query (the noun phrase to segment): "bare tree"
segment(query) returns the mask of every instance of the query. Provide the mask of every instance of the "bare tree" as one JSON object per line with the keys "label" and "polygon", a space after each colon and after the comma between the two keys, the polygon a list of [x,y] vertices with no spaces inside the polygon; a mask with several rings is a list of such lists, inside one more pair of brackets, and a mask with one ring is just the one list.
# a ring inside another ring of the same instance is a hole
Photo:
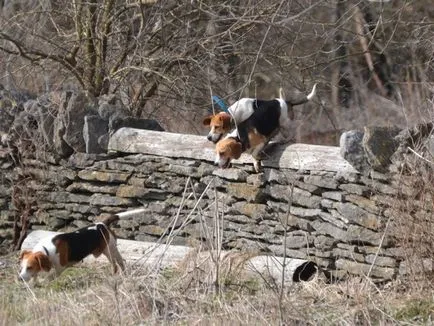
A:
{"label": "bare tree", "polygon": [[[428,107],[434,47],[430,31],[434,14],[424,1],[402,0],[383,2],[340,0],[336,1],[228,0],[219,1],[197,0],[186,2],[167,0],[41,1],[24,0],[20,1],[4,1],[0,18],[0,50],[4,55],[0,57],[3,66],[1,80],[9,79],[36,92],[74,87],[78,87],[95,96],[110,93],[122,93],[134,116],[158,116],[171,131],[201,132],[197,123],[211,106],[210,95],[217,94],[230,103],[242,96],[274,97],[279,86],[286,88],[287,92],[294,88],[305,90],[314,82],[321,82],[320,93],[324,108],[331,107],[342,123],[338,128],[347,128],[355,124],[381,121],[376,117],[394,115],[397,107],[414,107],[405,102],[407,98],[418,98],[418,110]],[[319,110],[302,113],[306,122],[302,130],[328,131],[332,125]],[[381,102],[388,107],[379,113],[377,106]],[[393,120],[398,123],[402,120],[402,111]]]}

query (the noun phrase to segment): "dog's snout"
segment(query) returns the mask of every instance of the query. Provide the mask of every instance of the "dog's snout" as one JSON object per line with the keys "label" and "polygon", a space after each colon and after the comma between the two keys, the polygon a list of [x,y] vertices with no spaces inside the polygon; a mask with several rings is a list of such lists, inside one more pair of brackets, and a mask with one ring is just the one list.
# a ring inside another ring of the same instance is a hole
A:
{"label": "dog's snout", "polygon": [[212,141],[212,136],[208,134],[207,137],[208,140],[211,141]]}

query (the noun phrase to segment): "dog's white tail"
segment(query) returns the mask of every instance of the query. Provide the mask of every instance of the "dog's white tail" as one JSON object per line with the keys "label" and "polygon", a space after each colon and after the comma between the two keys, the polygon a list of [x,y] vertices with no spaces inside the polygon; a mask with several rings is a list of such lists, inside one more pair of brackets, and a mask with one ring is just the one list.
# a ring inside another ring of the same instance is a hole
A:
{"label": "dog's white tail", "polygon": [[315,96],[316,92],[316,88],[317,84],[314,84],[314,85],[311,92],[306,96],[304,96],[301,98],[300,98],[297,100],[286,101],[287,104],[290,105],[298,105],[303,104],[309,101]]}
{"label": "dog's white tail", "polygon": [[129,216],[142,213],[143,212],[147,210],[144,208],[139,208],[137,209],[136,209],[124,212],[117,213],[114,215],[116,215],[120,218],[128,217]]}
{"label": "dog's white tail", "polygon": [[307,95],[307,99],[308,101],[312,99],[315,95],[316,91],[316,88],[317,84],[315,83],[313,87],[311,92]]}

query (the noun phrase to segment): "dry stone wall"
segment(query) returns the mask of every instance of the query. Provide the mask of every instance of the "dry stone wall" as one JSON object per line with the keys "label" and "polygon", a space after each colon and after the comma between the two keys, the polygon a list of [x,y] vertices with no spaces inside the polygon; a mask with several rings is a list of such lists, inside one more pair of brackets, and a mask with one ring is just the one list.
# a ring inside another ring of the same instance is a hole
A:
{"label": "dry stone wall", "polygon": [[[222,170],[213,166],[213,147],[204,137],[127,129],[119,129],[110,141],[109,147],[113,152],[109,154],[74,154],[67,159],[57,160],[49,155],[36,158],[28,155],[16,163],[6,148],[1,150],[0,163],[2,168],[0,192],[0,240],[3,246],[10,244],[14,235],[14,220],[19,220],[26,208],[29,216],[29,229],[69,230],[88,225],[100,214],[118,212],[145,206],[146,212],[142,215],[120,220],[114,231],[120,238],[167,242],[174,244],[211,246],[220,235],[223,249],[252,250],[314,261],[331,276],[340,277],[347,274],[366,275],[378,280],[391,279],[406,271],[406,256],[388,224],[398,213],[393,204],[396,197],[412,196],[412,188],[405,185],[405,179],[377,173],[361,175],[339,157],[339,148],[296,144],[274,148],[268,159],[263,162],[263,173],[254,174],[250,158],[244,155],[231,169]],[[429,210],[422,209],[421,213],[432,214]]]}

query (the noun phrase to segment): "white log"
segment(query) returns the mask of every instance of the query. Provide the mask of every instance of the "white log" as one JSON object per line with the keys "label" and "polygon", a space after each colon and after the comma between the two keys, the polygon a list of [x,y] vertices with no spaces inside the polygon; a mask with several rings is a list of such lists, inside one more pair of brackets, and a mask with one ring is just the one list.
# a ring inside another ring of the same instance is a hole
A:
{"label": "white log", "polygon": [[[109,151],[128,153],[138,153],[179,158],[189,158],[209,161],[213,162],[215,158],[214,145],[203,136],[144,130],[129,128],[119,128],[110,138],[108,146]],[[267,158],[262,161],[263,167],[329,171],[358,173],[346,160],[341,157],[339,147],[301,144],[293,144],[291,145],[270,145],[266,151]],[[251,156],[247,154],[243,154],[238,160],[234,160],[234,163],[247,164],[253,164]]]}
{"label": "white log", "polygon": [[[176,245],[169,245],[147,242],[143,242],[130,240],[118,239],[117,244],[120,252],[122,256],[129,265],[136,266],[145,266],[149,268],[154,268],[158,271],[168,267],[174,267],[183,262],[194,257],[195,249],[189,247]],[[270,256],[256,256],[246,260],[243,266],[246,273],[253,275],[271,276],[279,283],[282,278],[282,274],[284,271],[284,283],[287,284],[294,281],[311,279],[317,272],[316,265],[312,262],[304,260]],[[33,248],[40,239],[60,233],[51,231],[37,230],[30,233],[23,242],[21,250],[29,250]],[[200,254],[201,266],[204,260],[212,261],[212,252],[204,252]],[[95,258],[91,255],[84,259],[83,263],[87,264],[95,262]],[[225,256],[234,255],[233,252],[224,251],[220,253],[220,259],[224,259]],[[285,259],[285,269],[283,267]]]}

